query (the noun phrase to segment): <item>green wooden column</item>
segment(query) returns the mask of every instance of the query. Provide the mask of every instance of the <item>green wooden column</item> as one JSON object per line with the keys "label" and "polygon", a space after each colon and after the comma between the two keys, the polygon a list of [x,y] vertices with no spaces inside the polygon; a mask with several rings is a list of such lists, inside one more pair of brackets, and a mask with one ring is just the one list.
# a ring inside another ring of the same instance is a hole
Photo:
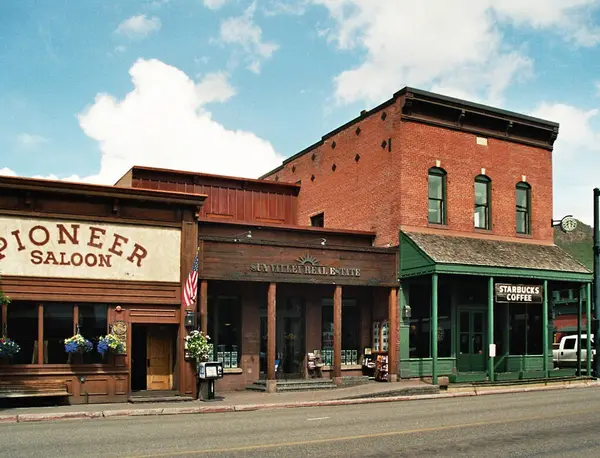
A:
{"label": "green wooden column", "polygon": [[[583,303],[584,287],[582,284],[579,289],[578,307],[577,322],[577,335],[581,337],[582,331],[582,317]],[[581,377],[582,371],[582,360],[581,345],[577,345],[577,375]]]}
{"label": "green wooden column", "polygon": [[432,368],[432,385],[438,385],[438,274],[434,273],[432,276],[432,286],[431,309],[431,346]]}
{"label": "green wooden column", "polygon": [[543,285],[543,305],[542,316],[543,338],[543,363],[544,377],[549,379],[549,366],[548,362],[549,354],[548,349],[549,345],[548,340],[548,284],[547,280],[544,280]]}
{"label": "green wooden column", "polygon": [[490,277],[488,281],[488,337],[487,341],[488,345],[488,379],[490,382],[494,382],[495,376],[494,371],[495,373],[494,363],[495,365],[495,358],[491,356],[489,351],[490,345],[495,343],[494,336],[494,278]]}
{"label": "green wooden column", "polygon": [[591,375],[592,363],[591,338],[591,321],[592,323],[591,314],[591,284],[587,282],[586,287],[586,333],[587,337],[586,360],[586,374],[588,377]]}

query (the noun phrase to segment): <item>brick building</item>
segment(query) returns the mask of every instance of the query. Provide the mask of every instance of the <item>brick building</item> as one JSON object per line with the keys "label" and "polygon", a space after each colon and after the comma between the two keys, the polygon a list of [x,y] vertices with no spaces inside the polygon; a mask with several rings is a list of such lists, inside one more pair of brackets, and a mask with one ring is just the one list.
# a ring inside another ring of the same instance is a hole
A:
{"label": "brick building", "polygon": [[[376,231],[376,246],[399,246],[399,277],[402,282],[400,298],[399,348],[401,377],[449,375],[454,381],[506,378],[548,377],[563,372],[551,370],[552,291],[566,288],[589,289],[590,271],[553,244],[552,213],[552,148],[558,134],[558,124],[520,114],[406,87],[387,101],[333,131],[261,178],[301,184],[298,200],[298,224]],[[537,292],[541,294],[507,297],[501,293],[503,285]]]}

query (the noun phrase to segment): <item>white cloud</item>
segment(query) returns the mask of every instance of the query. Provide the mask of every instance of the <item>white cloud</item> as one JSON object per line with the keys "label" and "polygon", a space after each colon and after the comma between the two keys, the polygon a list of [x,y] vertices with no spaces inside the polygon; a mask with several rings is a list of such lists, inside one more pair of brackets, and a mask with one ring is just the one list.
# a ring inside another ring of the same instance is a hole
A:
{"label": "white cloud", "polygon": [[26,133],[21,133],[17,135],[16,140],[18,145],[23,148],[28,149],[36,148],[37,147],[48,142],[49,140],[42,136],[34,134]]}
{"label": "white cloud", "polygon": [[546,102],[542,104],[533,111],[531,115],[545,119],[549,119],[560,123],[560,128],[553,154],[554,198],[554,214],[557,219],[567,214],[573,214],[588,224],[592,222],[593,207],[592,188],[600,186],[597,171],[600,167],[600,132],[594,128],[599,109],[584,110],[570,105]]}
{"label": "white cloud", "polygon": [[204,6],[212,10],[216,10],[220,8],[226,4],[229,0],[203,0],[203,2]]}
{"label": "white cloud", "polygon": [[0,176],[17,176],[17,173],[10,169],[6,167],[0,169]]}
{"label": "white cloud", "polygon": [[597,29],[587,25],[587,14],[599,4],[594,0],[506,0],[501,1],[483,0],[474,1],[468,0],[416,2],[409,0],[311,0],[315,4],[327,7],[332,23],[326,36],[342,50],[363,51],[365,57],[358,66],[343,71],[334,78],[336,100],[342,103],[361,101],[372,103],[380,102],[405,85],[432,88],[442,88],[446,93],[466,95],[470,98],[491,103],[502,103],[503,90],[515,80],[530,76],[533,63],[524,50],[511,47],[504,39],[500,26],[508,24],[518,27],[532,27],[562,34],[566,39],[580,45],[592,44],[598,35]]}
{"label": "white cloud", "polygon": [[266,59],[270,58],[279,47],[276,43],[263,41],[262,36],[262,30],[253,20],[256,6],[254,2],[241,16],[228,18],[221,23],[220,28],[219,41],[224,44],[233,45],[238,46],[242,51],[247,62],[247,68],[255,73],[260,73],[261,64]]}
{"label": "white cloud", "polygon": [[266,16],[287,15],[291,15],[298,16],[303,15],[306,11],[308,4],[311,0],[271,0],[264,6],[264,13]]}
{"label": "white cloud", "polygon": [[126,51],[126,47],[122,45],[117,45],[114,49],[114,53],[117,54],[124,53]]}
{"label": "white cloud", "polygon": [[160,19],[155,16],[147,18],[145,14],[130,17],[119,24],[115,32],[126,36],[131,39],[143,39],[153,32],[160,30],[162,25]]}
{"label": "white cloud", "polygon": [[271,144],[250,132],[226,129],[223,125],[213,120],[204,105],[210,102],[221,102],[227,100],[235,94],[235,90],[230,86],[224,73],[208,74],[200,83],[195,83],[183,72],[158,60],[146,60],[140,59],[129,69],[134,87],[121,101],[107,94],[98,94],[92,106],[78,115],[81,128],[90,137],[99,142],[102,155],[99,174],[85,179],[92,182],[109,184],[113,183],[134,164],[247,177],[256,177],[280,164],[283,158],[277,154]]}

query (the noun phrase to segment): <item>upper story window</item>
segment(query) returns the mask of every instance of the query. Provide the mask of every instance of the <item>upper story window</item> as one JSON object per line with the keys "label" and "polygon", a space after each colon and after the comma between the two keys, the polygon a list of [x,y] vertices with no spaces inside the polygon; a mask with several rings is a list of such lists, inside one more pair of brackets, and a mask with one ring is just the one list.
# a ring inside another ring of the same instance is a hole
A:
{"label": "upper story window", "polygon": [[529,184],[525,182],[519,182],[516,186],[516,231],[520,234],[531,234],[531,229],[530,221],[531,217],[531,188]]}
{"label": "upper story window", "polygon": [[438,224],[446,224],[446,173],[443,169],[435,167],[428,170],[428,222]]}
{"label": "upper story window", "polygon": [[480,229],[491,229],[490,199],[491,189],[491,181],[486,175],[480,175],[475,178],[474,191],[474,227]]}
{"label": "upper story window", "polygon": [[310,217],[311,226],[314,227],[324,227],[324,213],[320,213]]}

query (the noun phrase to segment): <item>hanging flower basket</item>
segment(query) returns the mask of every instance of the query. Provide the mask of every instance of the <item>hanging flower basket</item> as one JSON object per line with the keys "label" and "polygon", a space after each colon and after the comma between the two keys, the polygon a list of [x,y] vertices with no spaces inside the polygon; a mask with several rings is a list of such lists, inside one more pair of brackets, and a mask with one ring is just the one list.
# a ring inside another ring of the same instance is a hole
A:
{"label": "hanging flower basket", "polygon": [[116,335],[111,333],[106,335],[102,337],[98,340],[97,350],[101,355],[105,355],[106,353],[123,354],[125,350],[125,347],[121,341]]}
{"label": "hanging flower basket", "polygon": [[93,345],[91,341],[85,338],[81,334],[77,334],[72,337],[67,339],[64,341],[65,347],[65,351],[70,354],[81,354],[93,351]]}
{"label": "hanging flower basket", "polygon": [[0,358],[8,358],[13,356],[17,354],[20,350],[20,346],[14,341],[5,336],[0,338]]}
{"label": "hanging flower basket", "polygon": [[211,338],[209,336],[200,331],[194,330],[185,338],[185,349],[188,354],[197,361],[208,361],[210,356],[210,351],[211,347],[208,342]]}

